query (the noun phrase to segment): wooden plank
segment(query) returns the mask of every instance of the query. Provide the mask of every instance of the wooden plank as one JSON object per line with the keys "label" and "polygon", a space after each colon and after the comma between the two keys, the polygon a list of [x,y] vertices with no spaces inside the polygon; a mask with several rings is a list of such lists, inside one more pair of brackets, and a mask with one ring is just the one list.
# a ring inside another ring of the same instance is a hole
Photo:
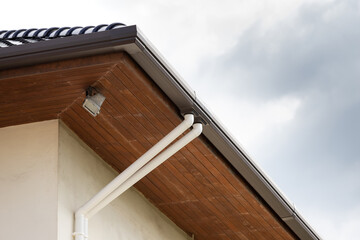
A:
{"label": "wooden plank", "polygon": [[28,115],[24,117],[16,117],[14,118],[1,121],[0,122],[0,128],[3,127],[5,127],[17,125],[29,123],[42,121],[55,119],[57,118],[57,114],[49,113],[41,113],[43,114],[38,114],[35,116],[28,116]]}
{"label": "wooden plank", "polygon": [[74,59],[66,60],[55,62],[35,65],[21,68],[17,69],[9,69],[0,71],[0,80],[4,78],[13,77],[17,77],[25,75],[40,74],[45,73],[51,71],[61,71],[64,69],[79,68],[91,66],[102,65],[107,65],[111,67],[112,63],[120,61],[124,57],[124,53],[111,53],[113,54],[108,54],[93,56]]}
{"label": "wooden plank", "polygon": [[[271,226],[259,215],[258,215],[254,207],[246,203],[246,208],[244,205],[244,200],[241,194],[231,187],[233,186],[227,181],[222,181],[220,185],[217,185],[216,189],[222,195],[226,197],[226,199],[231,199],[236,201],[228,201],[227,205],[230,207],[234,205],[236,210],[237,208],[237,212],[244,213],[250,213],[249,215],[245,215],[245,219],[250,223],[260,229],[267,228],[265,227]],[[225,180],[219,172],[219,168],[214,168],[208,160],[202,155],[200,153],[195,146],[201,145],[200,141],[196,144],[189,144],[186,148],[192,151],[193,154],[196,154],[197,158],[202,161],[192,161],[192,163],[196,164],[197,168],[201,171],[201,173],[205,175],[210,182],[214,183],[219,180],[214,176],[218,176],[221,180]],[[236,199],[232,198],[231,191],[227,191],[228,187],[229,188],[236,191],[232,191],[232,193],[240,197]],[[277,234],[272,234],[278,236],[266,236],[270,239],[274,238],[283,239]],[[189,154],[188,159],[192,158]]]}
{"label": "wooden plank", "polygon": [[[223,160],[221,160],[213,153],[206,152],[206,149],[202,149],[203,153],[211,161],[203,161],[201,162],[207,164],[206,166],[213,174],[217,174],[216,177],[220,180],[224,187],[233,193],[236,198],[240,202],[248,209],[253,209],[258,213],[254,215],[258,217],[259,221],[262,221],[264,225],[272,226],[272,228],[277,229],[280,223],[273,217],[271,215],[263,204],[260,203],[256,197],[254,197],[254,193],[251,193],[245,184],[241,184],[242,181],[234,181],[234,176],[230,174],[231,172],[228,166],[224,168],[224,164]],[[292,239],[291,235],[284,229],[281,231],[274,231],[274,235],[280,234],[280,239]],[[200,149],[204,145],[197,144],[196,146]],[[219,174],[214,170],[218,170],[223,173]]]}

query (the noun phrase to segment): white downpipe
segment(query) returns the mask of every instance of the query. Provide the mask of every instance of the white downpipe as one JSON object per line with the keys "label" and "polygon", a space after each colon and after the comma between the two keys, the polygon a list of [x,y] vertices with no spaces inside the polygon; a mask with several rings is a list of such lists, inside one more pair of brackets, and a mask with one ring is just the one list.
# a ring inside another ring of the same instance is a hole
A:
{"label": "white downpipe", "polygon": [[202,124],[197,123],[193,125],[193,129],[183,137],[157,156],[147,164],[135,173],[110,194],[102,201],[85,215],[86,219],[91,217],[123,193],[153,170],[181,149],[194,139],[200,135],[202,131]]}
{"label": "white downpipe", "polygon": [[[113,196],[112,192],[120,186],[152,159],[178,137],[189,128],[191,127],[194,121],[194,117],[191,113],[184,116],[184,121],[180,124],[156,144],[114,179],[92,198],[75,212],[75,232],[72,234],[75,236],[75,240],[83,240],[87,238],[87,226],[88,216],[90,211],[94,214],[99,210],[103,208],[105,205],[100,208],[96,206],[109,196],[110,193]],[[96,207],[97,210],[96,212],[91,210]],[[112,198],[111,202],[115,198]],[[182,137],[185,138],[190,132],[186,136]],[[181,141],[182,139],[178,140]]]}
{"label": "white downpipe", "polygon": [[83,240],[88,238],[88,230],[87,232],[88,227],[86,226],[88,222],[88,218],[87,220],[82,214],[75,217],[75,232],[72,234],[74,235],[76,240]]}

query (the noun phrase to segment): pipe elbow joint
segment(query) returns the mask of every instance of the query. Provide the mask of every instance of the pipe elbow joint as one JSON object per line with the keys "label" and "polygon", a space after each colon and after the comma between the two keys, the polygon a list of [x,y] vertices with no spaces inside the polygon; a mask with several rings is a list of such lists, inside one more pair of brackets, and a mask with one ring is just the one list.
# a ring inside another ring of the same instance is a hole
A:
{"label": "pipe elbow joint", "polygon": [[75,213],[75,217],[77,218],[84,217],[84,213],[80,210],[82,209],[78,209]]}
{"label": "pipe elbow joint", "polygon": [[188,114],[184,115],[184,123],[187,125],[185,126],[189,128],[193,125],[194,121],[194,115],[192,114]]}
{"label": "pipe elbow joint", "polygon": [[196,137],[200,135],[201,134],[203,129],[203,125],[200,123],[196,123],[194,124],[193,125],[193,130]]}

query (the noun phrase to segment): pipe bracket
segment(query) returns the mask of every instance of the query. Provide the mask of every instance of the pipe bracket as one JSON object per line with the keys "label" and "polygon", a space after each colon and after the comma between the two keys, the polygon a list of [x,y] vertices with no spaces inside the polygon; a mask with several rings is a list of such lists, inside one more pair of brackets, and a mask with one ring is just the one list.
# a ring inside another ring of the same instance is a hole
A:
{"label": "pipe bracket", "polygon": [[184,107],[180,109],[181,115],[183,116],[187,114],[193,114],[194,116],[194,123],[200,123],[204,125],[204,126],[208,124],[209,124],[209,120],[200,113],[198,113],[202,111],[200,110],[196,110],[194,105],[189,107]]}
{"label": "pipe bracket", "polygon": [[88,237],[85,233],[79,232],[74,232],[73,231],[72,236],[76,236],[74,237],[79,236],[84,236],[84,238],[88,238]]}

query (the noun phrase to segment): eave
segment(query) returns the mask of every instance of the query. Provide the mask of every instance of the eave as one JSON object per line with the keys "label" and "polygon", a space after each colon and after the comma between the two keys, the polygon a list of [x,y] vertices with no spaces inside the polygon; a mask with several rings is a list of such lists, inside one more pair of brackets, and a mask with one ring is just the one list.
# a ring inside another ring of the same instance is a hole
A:
{"label": "eave", "polygon": [[[148,41],[141,33],[135,25],[123,28],[102,32],[41,42],[34,44],[7,48],[0,51],[0,69],[4,70],[1,77],[12,74],[10,69],[21,68],[32,65],[92,56],[109,54],[123,51],[130,55],[135,61],[157,85],[180,111],[183,114],[189,112],[195,113],[200,121],[206,123],[203,133],[206,138],[234,168],[266,203],[277,216],[301,239],[320,239],[314,231],[252,160],[196,97],[193,92]],[[112,68],[110,64],[106,70]]]}

